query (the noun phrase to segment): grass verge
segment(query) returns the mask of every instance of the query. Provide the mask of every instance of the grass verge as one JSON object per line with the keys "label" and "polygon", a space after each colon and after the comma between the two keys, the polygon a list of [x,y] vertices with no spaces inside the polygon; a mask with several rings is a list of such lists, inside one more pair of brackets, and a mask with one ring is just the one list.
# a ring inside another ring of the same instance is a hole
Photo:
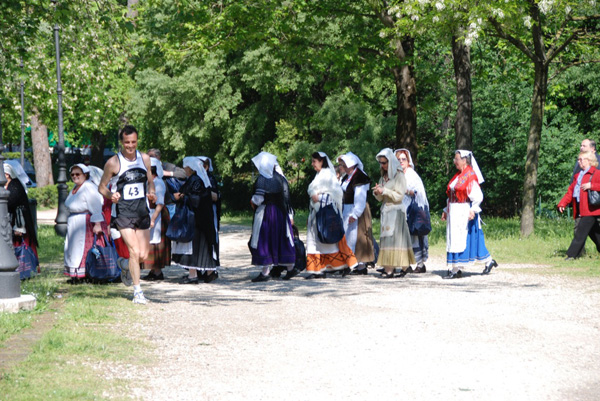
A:
{"label": "grass verge", "polygon": [[21,294],[32,294],[36,299],[36,307],[31,311],[23,311],[15,314],[11,313],[0,313],[0,344],[12,335],[26,328],[30,327],[33,320],[38,315],[46,311],[50,303],[60,288],[62,275],[58,269],[48,269],[48,265],[62,265],[64,246],[64,239],[55,234],[54,227],[47,225],[40,225],[38,228],[38,243],[39,241],[38,254],[42,273],[31,279],[21,282]]}
{"label": "grass verge", "polygon": [[126,394],[127,379],[121,379],[126,368],[115,372],[113,367],[128,364],[144,364],[145,360],[132,360],[132,350],[139,346],[139,342],[124,335],[131,322],[136,320],[138,311],[128,298],[123,297],[123,288],[116,285],[96,285],[85,284],[71,287],[64,306],[54,327],[43,335],[28,358],[4,375],[0,383],[0,400],[32,400],[65,399],[92,400],[101,398],[122,399],[131,399],[117,394]]}

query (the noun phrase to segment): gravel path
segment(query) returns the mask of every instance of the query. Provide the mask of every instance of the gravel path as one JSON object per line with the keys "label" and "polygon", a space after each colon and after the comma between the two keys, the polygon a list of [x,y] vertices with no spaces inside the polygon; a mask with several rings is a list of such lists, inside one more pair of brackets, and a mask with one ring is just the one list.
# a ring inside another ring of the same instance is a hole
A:
{"label": "gravel path", "polygon": [[304,400],[314,399],[359,400],[598,400],[600,383],[600,279],[574,279],[524,273],[519,270],[527,265],[502,265],[488,276],[480,276],[480,266],[462,279],[449,281],[440,278],[446,272],[442,258],[429,260],[431,273],[381,281],[372,270],[369,276],[308,280],[298,277],[288,281],[274,280],[264,283],[252,283],[248,280],[259,272],[250,265],[247,243],[250,233],[248,228],[228,226],[221,232],[223,268],[220,279],[210,284],[179,286],[178,281],[184,272],[175,268],[165,269],[167,281],[144,285],[146,295],[152,302],[141,309],[142,321],[131,328],[131,335],[143,337],[154,346],[147,350],[155,361],[152,365],[128,365],[125,378],[131,378],[132,394],[144,400]]}

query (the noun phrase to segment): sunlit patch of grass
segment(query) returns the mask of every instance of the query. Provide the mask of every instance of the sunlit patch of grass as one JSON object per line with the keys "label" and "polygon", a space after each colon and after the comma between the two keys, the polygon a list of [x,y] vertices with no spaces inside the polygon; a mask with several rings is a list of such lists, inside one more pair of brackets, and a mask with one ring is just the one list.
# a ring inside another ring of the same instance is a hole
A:
{"label": "sunlit patch of grass", "polygon": [[4,375],[0,383],[0,399],[21,400],[73,399],[82,400],[93,400],[106,397],[109,393],[111,399],[131,399],[127,393],[126,365],[131,364],[146,364],[147,360],[138,358],[133,350],[140,345],[144,346],[148,345],[126,336],[127,325],[118,323],[124,321],[131,322],[139,319],[139,308],[135,308],[129,299],[123,296],[124,287],[88,285],[72,286],[69,295],[54,327],[44,334],[39,342],[35,345],[29,358]]}
{"label": "sunlit patch of grass", "polygon": [[21,282],[21,293],[33,295],[36,299],[36,307],[31,311],[22,311],[18,313],[0,313],[0,344],[8,338],[26,328],[30,327],[33,319],[41,313],[47,311],[50,304],[56,293],[59,289],[60,285],[56,271],[41,271],[43,272],[30,279]]}
{"label": "sunlit patch of grass", "polygon": [[[576,276],[595,277],[600,277],[600,257],[592,241],[587,241],[586,248],[586,255],[574,261],[565,262],[566,251],[573,238],[573,220],[564,218],[558,219],[540,218],[535,220],[535,229],[534,234],[527,238],[520,238],[520,220],[516,218],[507,219],[497,218],[485,218],[483,227],[487,249],[499,263],[528,264],[547,267],[543,269],[536,268],[531,270],[540,273],[550,273]],[[445,255],[445,222],[437,222],[433,218],[432,225],[433,230],[430,236],[430,253]]]}
{"label": "sunlit patch of grass", "polygon": [[54,226],[50,225],[38,225],[38,241],[39,245],[38,250],[38,254],[40,265],[63,263],[64,249],[64,238],[57,235],[54,230]]}

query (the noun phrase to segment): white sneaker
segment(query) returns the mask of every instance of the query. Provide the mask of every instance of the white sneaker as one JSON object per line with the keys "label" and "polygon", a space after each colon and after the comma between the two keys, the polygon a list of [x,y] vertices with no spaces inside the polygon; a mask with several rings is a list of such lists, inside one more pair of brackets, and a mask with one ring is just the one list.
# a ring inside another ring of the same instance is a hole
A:
{"label": "white sneaker", "polygon": [[136,291],[138,292],[134,292],[133,303],[136,304],[147,304],[148,302],[148,301],[145,297],[142,291]]}

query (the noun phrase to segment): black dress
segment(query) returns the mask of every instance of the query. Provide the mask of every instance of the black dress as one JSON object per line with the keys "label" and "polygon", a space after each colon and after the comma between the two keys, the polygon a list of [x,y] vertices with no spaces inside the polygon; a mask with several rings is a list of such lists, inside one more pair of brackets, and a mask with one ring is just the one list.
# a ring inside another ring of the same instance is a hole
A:
{"label": "black dress", "polygon": [[211,188],[205,186],[202,180],[195,173],[188,177],[186,181],[180,189],[180,193],[184,194],[183,200],[178,201],[178,205],[182,204],[184,200],[194,213],[195,223],[195,230],[192,242],[192,254],[177,253],[179,248],[175,245],[172,245],[173,251],[172,261],[184,268],[189,269],[195,269],[201,272],[210,271],[215,271],[217,266],[216,233],[214,222],[211,192]]}

